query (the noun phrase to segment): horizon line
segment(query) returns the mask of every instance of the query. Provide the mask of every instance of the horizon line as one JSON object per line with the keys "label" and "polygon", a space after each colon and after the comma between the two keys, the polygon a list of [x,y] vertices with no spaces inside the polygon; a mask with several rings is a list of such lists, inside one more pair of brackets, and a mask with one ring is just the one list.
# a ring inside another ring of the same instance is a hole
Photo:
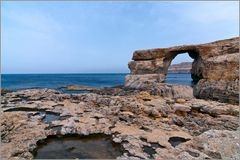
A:
{"label": "horizon line", "polygon": [[1,75],[8,74],[130,74],[130,71],[129,73],[123,72],[118,72],[106,73],[103,72],[99,73],[1,73]]}

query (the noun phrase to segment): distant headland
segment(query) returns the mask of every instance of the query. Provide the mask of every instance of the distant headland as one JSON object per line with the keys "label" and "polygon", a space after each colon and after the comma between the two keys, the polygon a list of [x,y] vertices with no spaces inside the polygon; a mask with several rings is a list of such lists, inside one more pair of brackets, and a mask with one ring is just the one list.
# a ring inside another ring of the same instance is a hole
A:
{"label": "distant headland", "polygon": [[170,65],[168,69],[168,73],[191,73],[192,63],[193,62],[180,62],[182,63],[174,64]]}

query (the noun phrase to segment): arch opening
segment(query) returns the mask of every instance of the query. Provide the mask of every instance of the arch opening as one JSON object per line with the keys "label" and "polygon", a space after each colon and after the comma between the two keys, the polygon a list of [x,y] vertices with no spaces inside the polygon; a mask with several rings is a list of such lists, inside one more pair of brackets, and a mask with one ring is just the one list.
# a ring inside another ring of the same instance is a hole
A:
{"label": "arch opening", "polygon": [[179,51],[168,54],[171,55],[165,59],[165,64],[167,65],[166,70],[167,68],[166,74],[166,78],[165,82],[167,83],[174,84],[179,84],[192,86],[196,85],[199,80],[202,79],[202,75],[198,65],[199,61],[199,53],[193,50],[181,50]]}

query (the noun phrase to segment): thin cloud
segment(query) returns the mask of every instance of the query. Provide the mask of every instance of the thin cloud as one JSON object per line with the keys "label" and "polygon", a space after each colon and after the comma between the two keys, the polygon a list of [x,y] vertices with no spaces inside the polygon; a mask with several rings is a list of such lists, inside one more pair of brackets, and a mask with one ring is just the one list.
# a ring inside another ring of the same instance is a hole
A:
{"label": "thin cloud", "polygon": [[181,5],[181,9],[177,9],[176,11],[179,18],[183,20],[187,20],[191,21],[195,23],[208,23],[210,24],[218,22],[238,22],[239,14],[239,3],[237,2],[192,2],[186,5],[180,2],[178,3]]}
{"label": "thin cloud", "polygon": [[2,14],[3,12],[3,18],[5,21],[9,21],[11,23],[15,25],[13,26],[19,26],[17,27],[23,28],[32,32],[39,32],[43,34],[50,35],[48,34],[58,33],[63,31],[63,29],[62,25],[55,20],[48,14],[43,12],[44,11],[36,10],[12,10],[7,10],[3,9]]}

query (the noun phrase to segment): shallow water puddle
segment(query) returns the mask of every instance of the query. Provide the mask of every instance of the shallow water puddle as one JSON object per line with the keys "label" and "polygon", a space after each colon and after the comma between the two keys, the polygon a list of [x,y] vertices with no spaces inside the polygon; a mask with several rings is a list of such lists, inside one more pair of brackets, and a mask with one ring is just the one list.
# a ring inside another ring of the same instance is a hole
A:
{"label": "shallow water puddle", "polygon": [[62,127],[62,125],[60,125],[54,126],[50,123],[48,127],[46,129],[55,131],[59,131],[57,132],[61,131]]}
{"label": "shallow water puddle", "polygon": [[53,121],[58,120],[60,119],[60,115],[56,113],[50,112],[46,111],[48,112],[45,112],[45,117],[43,119],[44,122],[49,123]]}
{"label": "shallow water puddle", "polygon": [[[158,143],[150,143],[150,146],[148,146],[144,145],[143,147],[143,151],[149,155],[152,160],[154,158],[154,154],[158,153],[156,151],[157,148],[166,148]],[[142,139],[142,140],[146,142],[146,140]]]}
{"label": "shallow water puddle", "polygon": [[93,135],[86,136],[72,135],[67,135],[59,137],[57,136],[51,136],[47,138],[44,142],[40,144],[38,142],[38,146],[37,148],[34,152],[33,154],[35,159],[72,159],[76,158],[83,159],[100,159],[98,158],[105,159],[114,159],[122,155],[122,149],[120,144],[113,143],[113,142],[110,137],[102,134],[97,134]]}
{"label": "shallow water puddle", "polygon": [[19,107],[15,108],[11,108],[4,111],[5,112],[10,112],[19,111],[28,112],[32,112],[45,111],[42,109],[32,108],[22,107]]}
{"label": "shallow water puddle", "polygon": [[43,121],[46,123],[49,123],[53,121],[61,119],[60,118],[60,114],[48,111],[46,111],[43,109],[31,108],[20,107],[16,108],[12,108],[4,111],[7,112],[21,111],[24,112],[38,112],[34,114],[30,113],[29,116],[32,116],[39,115],[43,117]]}
{"label": "shallow water puddle", "polygon": [[155,148],[154,150],[152,147],[147,146],[143,146],[143,151],[149,155],[152,160],[154,157],[153,155],[156,154]]}
{"label": "shallow water puddle", "polygon": [[191,139],[187,139],[180,137],[170,137],[168,141],[173,147],[175,147],[180,144],[186,142],[190,140]]}

